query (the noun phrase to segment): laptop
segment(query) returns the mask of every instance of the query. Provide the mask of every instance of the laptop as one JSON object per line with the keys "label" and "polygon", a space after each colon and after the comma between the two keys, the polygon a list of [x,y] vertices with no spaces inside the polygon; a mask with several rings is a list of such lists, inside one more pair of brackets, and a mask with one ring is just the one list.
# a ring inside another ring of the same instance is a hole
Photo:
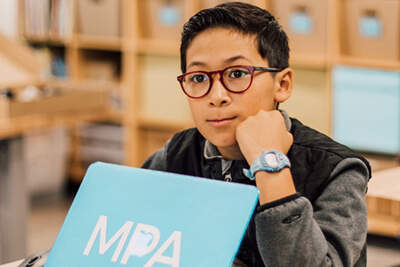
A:
{"label": "laptop", "polygon": [[245,231],[258,201],[258,189],[252,186],[182,175],[98,162],[90,166],[83,180],[47,259],[45,267],[64,266],[161,266],[203,266],[231,266]]}

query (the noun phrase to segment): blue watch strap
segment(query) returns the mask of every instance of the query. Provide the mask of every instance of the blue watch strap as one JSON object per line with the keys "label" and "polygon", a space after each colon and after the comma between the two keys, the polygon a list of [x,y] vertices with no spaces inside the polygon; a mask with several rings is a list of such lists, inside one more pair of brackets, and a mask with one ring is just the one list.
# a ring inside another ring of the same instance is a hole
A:
{"label": "blue watch strap", "polygon": [[[259,171],[277,172],[287,167],[291,167],[290,161],[285,154],[279,151],[275,150],[267,150],[262,152],[260,156],[251,164],[250,169],[243,169],[243,174],[251,180],[255,180],[255,173]],[[268,158],[272,158],[272,161],[269,161]]]}

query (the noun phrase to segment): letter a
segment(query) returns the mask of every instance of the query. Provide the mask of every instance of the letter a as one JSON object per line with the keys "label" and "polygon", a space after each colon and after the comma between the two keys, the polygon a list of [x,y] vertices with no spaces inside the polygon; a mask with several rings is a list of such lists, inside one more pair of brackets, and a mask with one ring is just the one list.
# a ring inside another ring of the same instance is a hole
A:
{"label": "letter a", "polygon": [[[177,231],[175,231],[165,242],[146,264],[144,267],[149,267],[153,266],[156,262],[167,264],[172,266],[173,267],[179,267],[180,261],[181,238],[181,232]],[[171,257],[167,257],[162,255],[167,249],[170,246],[172,242],[174,242],[173,253],[172,259]]]}

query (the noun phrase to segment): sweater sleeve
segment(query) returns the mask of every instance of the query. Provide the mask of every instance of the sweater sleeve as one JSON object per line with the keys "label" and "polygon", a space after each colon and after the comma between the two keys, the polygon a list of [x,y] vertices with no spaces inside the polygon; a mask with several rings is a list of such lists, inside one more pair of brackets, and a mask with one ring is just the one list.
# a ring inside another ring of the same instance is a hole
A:
{"label": "sweater sleeve", "polygon": [[266,266],[353,266],[358,260],[366,242],[367,230],[367,212],[365,196],[369,174],[366,165],[359,159],[350,158],[341,161],[331,173],[332,181],[312,205],[308,199],[303,196],[287,198],[286,202],[266,207],[261,206],[255,217],[257,242],[261,255]]}

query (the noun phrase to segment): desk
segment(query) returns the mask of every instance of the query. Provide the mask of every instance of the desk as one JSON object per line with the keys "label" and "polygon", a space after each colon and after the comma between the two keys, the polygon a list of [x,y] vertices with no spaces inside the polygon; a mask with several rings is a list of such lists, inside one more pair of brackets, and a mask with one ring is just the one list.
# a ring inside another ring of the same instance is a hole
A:
{"label": "desk", "polygon": [[[100,110],[81,110],[76,112],[60,113],[45,115],[36,115],[20,117],[11,119],[0,119],[0,222],[0,263],[7,262],[26,257],[27,216],[29,208],[29,196],[27,192],[25,176],[23,165],[23,155],[22,138],[20,137],[24,132],[35,129],[57,126],[72,126],[80,122],[113,119],[109,112],[105,108]],[[16,160],[9,162],[11,158]]]}
{"label": "desk", "polygon": [[371,233],[398,238],[400,235],[400,167],[399,167],[373,172],[372,178],[369,184],[369,187],[367,195],[368,219],[368,231]]}

